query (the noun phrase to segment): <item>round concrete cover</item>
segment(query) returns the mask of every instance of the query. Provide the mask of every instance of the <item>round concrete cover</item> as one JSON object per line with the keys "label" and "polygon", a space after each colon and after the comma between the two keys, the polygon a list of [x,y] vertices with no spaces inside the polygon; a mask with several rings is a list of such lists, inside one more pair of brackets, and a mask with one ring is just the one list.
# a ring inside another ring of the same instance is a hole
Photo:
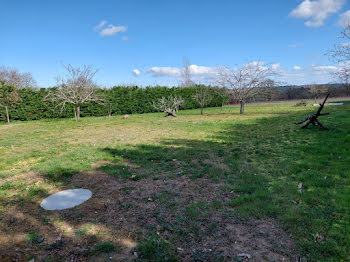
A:
{"label": "round concrete cover", "polygon": [[89,190],[83,189],[71,189],[67,190],[61,191],[50,196],[44,199],[41,203],[40,206],[46,210],[60,210],[74,207],[84,202],[90,198],[91,198],[92,194],[93,193]]}

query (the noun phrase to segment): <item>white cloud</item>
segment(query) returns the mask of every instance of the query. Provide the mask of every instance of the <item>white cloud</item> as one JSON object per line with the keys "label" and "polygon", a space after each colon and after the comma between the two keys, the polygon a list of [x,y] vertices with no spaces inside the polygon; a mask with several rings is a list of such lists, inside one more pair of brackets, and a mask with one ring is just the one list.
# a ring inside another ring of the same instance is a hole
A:
{"label": "white cloud", "polygon": [[132,69],[132,73],[135,75],[133,76],[139,76],[141,74],[140,70],[136,69],[135,69],[133,71]]}
{"label": "white cloud", "polygon": [[290,16],[297,18],[301,18],[306,19],[305,25],[311,27],[318,27],[323,25],[326,18],[332,14],[338,12],[344,4],[346,0],[304,0],[301,4],[290,13]]}
{"label": "white cloud", "polygon": [[[332,74],[340,68],[334,65],[311,65],[303,67],[296,65],[288,70],[284,68],[282,64],[278,63],[271,64],[267,64],[261,61],[255,61],[247,64],[246,65],[258,66],[264,69],[270,69],[277,73],[274,77],[278,82],[289,84],[298,84],[296,85],[315,83],[328,83],[335,80]],[[214,82],[221,67],[212,67],[193,65],[189,65],[191,76],[193,81],[197,81],[203,83],[212,83]],[[183,77],[184,68],[176,67],[153,67],[145,71],[145,72],[155,77],[163,77],[164,79],[173,78],[181,80],[182,75]]]}
{"label": "white cloud", "polygon": [[[209,84],[210,83],[214,80],[218,72],[219,68],[215,67],[211,67],[194,65],[190,65],[189,68],[190,73],[192,81],[198,82],[205,83]],[[146,73],[150,74],[154,77],[175,78],[181,81],[184,74],[184,68],[174,67],[153,67],[147,70],[146,69]]]}
{"label": "white cloud", "polygon": [[127,31],[127,27],[125,26],[116,26],[112,24],[109,24],[108,27],[107,27],[100,31],[100,35],[105,36],[111,36],[116,34],[120,32],[124,32]]}
{"label": "white cloud", "polygon": [[338,67],[329,65],[325,66],[312,66],[313,69],[316,74],[331,73],[332,73],[339,70]]}
{"label": "white cloud", "polygon": [[[116,26],[112,24],[110,24],[107,26],[106,27],[107,22],[106,20],[102,20],[98,25],[94,27],[94,31],[99,32],[100,35],[103,36],[110,36],[114,35],[118,33],[127,31],[127,27],[125,26]],[[125,41],[129,38],[125,36],[121,39]]]}
{"label": "white cloud", "polygon": [[304,85],[302,84],[319,83],[319,84],[326,83],[330,83],[336,81],[333,73],[341,69],[337,66],[333,65],[315,65],[311,64],[302,68],[299,66],[294,66],[292,70],[284,71],[280,76],[280,81],[289,84]]}
{"label": "white cloud", "polygon": [[94,27],[95,32],[96,31],[100,31],[99,30],[104,27],[104,25],[108,22],[106,20],[102,20],[98,25]]}
{"label": "white cloud", "polygon": [[[215,67],[211,67],[194,65],[190,65],[189,68],[190,74],[194,79],[209,80],[215,78],[218,74],[221,68]],[[153,67],[145,71],[153,76],[156,77],[169,77],[180,78],[183,76],[184,68],[172,67]],[[274,72],[281,72],[281,63],[276,63],[268,66],[263,63],[265,62],[257,61],[253,61],[245,65],[248,66],[250,65],[260,67],[263,69],[271,68]]]}
{"label": "white cloud", "polygon": [[170,67],[152,67],[145,72],[150,73],[156,77],[160,76],[177,77],[181,76],[181,70],[180,68]]}
{"label": "white cloud", "polygon": [[122,39],[124,41],[128,41],[129,39],[129,37],[127,36],[123,36]]}
{"label": "white cloud", "polygon": [[194,65],[190,65],[189,68],[191,74],[196,76],[205,75],[212,75],[217,73],[217,68],[211,67],[202,66]]}
{"label": "white cloud", "polygon": [[346,27],[350,25],[350,10],[340,15],[339,23],[341,26]]}
{"label": "white cloud", "polygon": [[281,68],[281,64],[280,63],[276,63],[274,64],[273,65],[272,63],[271,68],[273,71],[277,71]]}

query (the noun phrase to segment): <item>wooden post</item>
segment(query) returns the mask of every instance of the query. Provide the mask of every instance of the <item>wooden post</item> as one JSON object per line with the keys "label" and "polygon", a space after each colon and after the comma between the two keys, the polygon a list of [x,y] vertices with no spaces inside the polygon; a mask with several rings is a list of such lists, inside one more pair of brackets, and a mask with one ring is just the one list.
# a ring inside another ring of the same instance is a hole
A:
{"label": "wooden post", "polygon": [[6,113],[7,123],[8,124],[10,124],[10,120],[9,115],[8,106],[5,106]]}

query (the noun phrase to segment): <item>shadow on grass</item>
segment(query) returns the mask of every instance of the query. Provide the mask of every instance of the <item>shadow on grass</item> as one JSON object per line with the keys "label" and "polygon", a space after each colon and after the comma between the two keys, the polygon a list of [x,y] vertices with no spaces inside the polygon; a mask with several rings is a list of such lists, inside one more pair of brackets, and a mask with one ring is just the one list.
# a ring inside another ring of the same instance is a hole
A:
{"label": "shadow on grass", "polygon": [[[112,241],[124,235],[140,241],[139,260],[145,255],[145,261],[152,261],[157,255],[151,252],[159,245],[169,250],[162,253],[189,259],[201,257],[202,261],[215,259],[228,260],[227,254],[220,251],[209,253],[198,248],[208,238],[216,246],[215,239],[223,235],[227,247],[232,246],[235,240],[224,234],[227,223],[243,223],[253,217],[260,219],[271,217],[282,221],[286,228],[293,233],[298,242],[302,254],[311,260],[337,260],[346,259],[350,248],[349,243],[350,235],[348,222],[350,218],[348,203],[349,197],[349,171],[347,165],[350,153],[345,144],[349,143],[350,120],[344,117],[346,112],[333,110],[334,115],[325,118],[324,124],[332,130],[323,132],[316,127],[302,130],[291,123],[302,117],[301,113],[257,120],[241,124],[234,124],[204,140],[167,139],[156,145],[139,145],[100,149],[115,159],[114,165],[105,165],[98,168],[116,179],[110,179],[95,171],[78,174],[82,179],[73,180],[78,170],[66,169],[54,169],[43,176],[55,184],[84,185],[91,186],[95,197],[91,202],[70,210],[53,212],[44,211],[38,208],[38,202],[23,199],[23,205],[16,205],[5,218],[4,225],[16,225],[8,235],[26,235],[33,233],[46,236],[44,244],[21,239],[16,245],[24,248],[17,252],[21,258],[26,255],[25,248],[35,249],[36,254],[47,256],[46,246],[58,244],[57,235],[51,233],[71,229],[72,233],[63,238],[69,244],[54,250],[56,256],[84,259],[89,255],[89,247],[101,241]],[[104,228],[105,235],[93,234],[81,228],[88,223]],[[197,249],[192,253],[178,254],[177,245],[187,250]],[[8,250],[11,245],[1,244],[1,250]],[[280,253],[283,249],[283,245],[273,247]],[[185,186],[194,185],[193,190]],[[108,250],[115,250],[110,245]],[[293,257],[293,253],[285,256]]]}
{"label": "shadow on grass", "polygon": [[[257,120],[254,124],[236,124],[205,141],[170,139],[162,141],[160,145],[139,145],[129,149],[108,148],[102,149],[112,156],[125,159],[131,164],[126,174],[118,165],[103,167],[102,170],[117,177],[125,173],[127,178],[138,179],[173,179],[180,176],[185,176],[193,179],[208,178],[215,182],[222,182],[227,186],[227,190],[233,190],[238,196],[225,204],[238,209],[240,218],[258,217],[256,218],[273,217],[282,221],[288,230],[294,233],[303,254],[312,260],[333,259],[346,258],[350,248],[349,240],[350,232],[349,228],[350,212],[348,205],[350,177],[348,166],[350,151],[344,145],[349,143],[350,120],[344,118],[347,112],[332,110],[332,115],[323,119],[324,123],[332,130],[324,131],[314,126],[304,130],[291,124],[306,113],[301,113]],[[229,168],[220,168],[220,164],[224,165]]]}

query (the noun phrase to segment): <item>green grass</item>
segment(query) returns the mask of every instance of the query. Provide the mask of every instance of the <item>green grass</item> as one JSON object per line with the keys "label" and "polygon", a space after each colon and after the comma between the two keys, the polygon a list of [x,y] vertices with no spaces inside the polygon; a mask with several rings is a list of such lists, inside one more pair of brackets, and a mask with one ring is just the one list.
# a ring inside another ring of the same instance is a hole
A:
{"label": "green grass", "polygon": [[165,261],[170,262],[174,262],[179,261],[176,257],[176,255],[174,251],[171,247],[170,243],[169,243],[158,236],[156,235],[152,235],[147,238],[139,244],[137,250],[139,254],[137,261],[161,262]]}
{"label": "green grass", "polygon": [[105,253],[109,253],[118,251],[118,247],[114,246],[116,245],[110,242],[102,242],[95,245],[90,252],[94,255],[97,255]]}
{"label": "green grass", "polygon": [[[178,118],[164,118],[162,114],[131,115],[128,120],[121,120],[119,116],[110,118],[84,118],[78,123],[71,119],[24,122],[15,122],[10,126],[0,125],[0,216],[13,205],[27,201],[37,201],[48,193],[49,187],[57,187],[67,184],[76,172],[91,170],[92,163],[102,160],[112,161],[116,164],[98,168],[121,181],[172,179],[180,177],[188,177],[192,179],[205,178],[224,183],[222,190],[235,192],[236,196],[226,202],[216,199],[210,202],[188,202],[178,217],[179,225],[188,224],[188,229],[163,221],[163,225],[177,232],[173,238],[181,238],[186,231],[198,232],[198,222],[205,223],[213,212],[225,212],[225,207],[234,208],[238,219],[271,217],[281,222],[288,231],[292,232],[298,244],[300,255],[312,261],[350,261],[350,103],[345,100],[345,106],[327,107],[323,110],[332,114],[324,116],[320,120],[331,130],[325,131],[313,126],[304,130],[292,124],[317,109],[313,107],[293,107],[293,103],[257,105],[247,105],[245,115],[238,115],[238,107],[216,108],[205,109],[205,116],[200,116],[198,110],[181,111]],[[176,261],[176,253],[167,241],[153,235],[142,240],[138,248],[140,253],[139,260],[150,261],[155,258]],[[166,190],[151,196],[153,201],[171,212],[183,204],[176,196]],[[37,172],[47,180],[38,186],[31,180],[15,179],[19,175],[31,171]],[[218,225],[210,222],[206,227],[209,235]],[[122,194],[127,195],[133,191],[134,187],[122,187]],[[110,252],[103,246],[95,252]],[[125,203],[119,208],[131,208],[132,204]],[[298,183],[302,183],[302,193],[298,191]],[[85,235],[86,232],[79,231],[76,235]],[[219,159],[224,168],[215,163]]]}

